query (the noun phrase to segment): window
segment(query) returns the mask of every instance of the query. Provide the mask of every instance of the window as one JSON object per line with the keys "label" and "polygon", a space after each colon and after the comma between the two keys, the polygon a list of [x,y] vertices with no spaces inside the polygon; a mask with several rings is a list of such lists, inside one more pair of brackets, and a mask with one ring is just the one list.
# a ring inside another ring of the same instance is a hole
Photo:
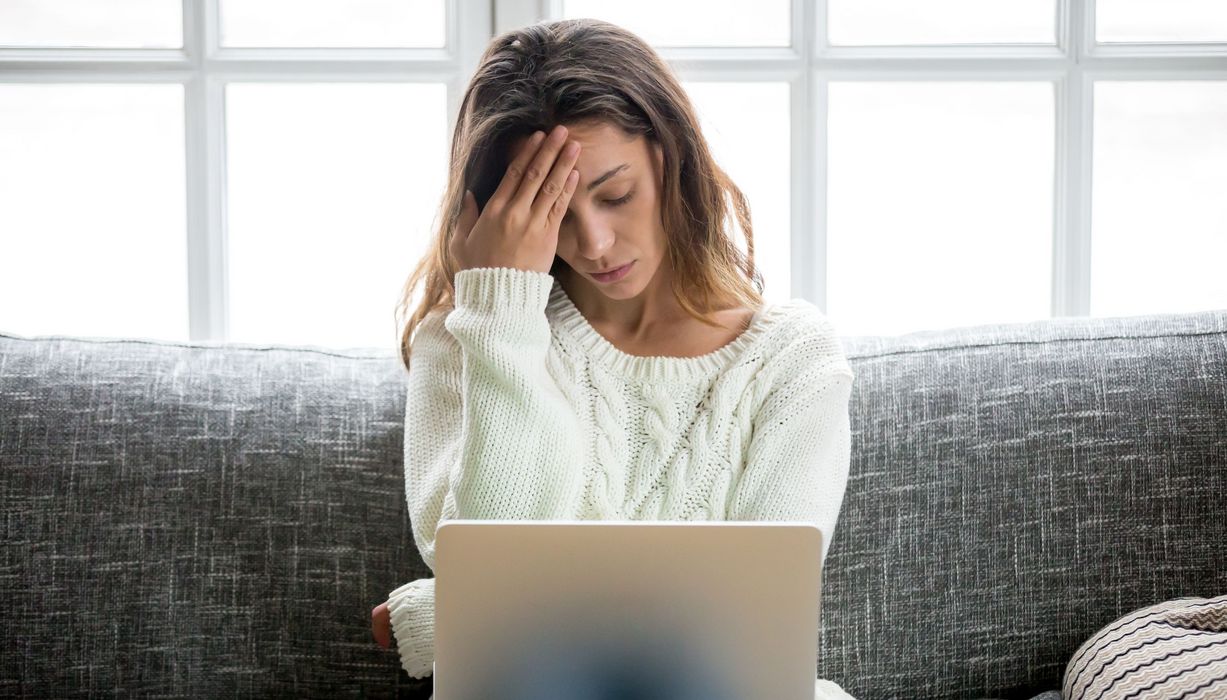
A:
{"label": "window", "polygon": [[[752,13],[742,3],[552,0],[545,17],[595,16],[621,24],[647,38],[673,64],[699,106],[716,155],[751,198],[760,264],[767,272],[767,297],[800,296],[823,308],[844,334],[892,334],[932,328],[1068,316],[1178,312],[1227,307],[1227,279],[1219,271],[1227,249],[1227,182],[1227,11],[1219,0],[1182,0],[1159,4],[1141,0],[923,0],[802,0],[755,3]],[[529,1],[499,0],[500,10],[527,22]],[[745,160],[737,149],[755,149]]]}
{"label": "window", "polygon": [[104,12],[87,0],[12,0],[0,4],[0,290],[0,329],[21,333],[393,348],[398,340],[393,311],[412,263],[423,254],[445,181],[448,138],[463,88],[490,36],[490,5],[442,0],[113,0]]}
{"label": "window", "polygon": [[0,5],[0,253],[0,328],[8,332],[357,347],[395,347],[394,305],[435,224],[456,110],[481,53],[494,33],[547,18],[594,16],[621,24],[654,44],[682,77],[717,159],[749,197],[768,301],[802,296],[826,311],[844,334],[891,334],[933,328],[1067,316],[1178,312],[1227,307],[1222,262],[1227,254],[1227,187],[1227,10],[1220,0],[1010,0],[987,5],[973,0],[763,0],[752,7],[730,0],[602,3],[574,0],[112,0],[103,12],[90,0],[8,0]]}

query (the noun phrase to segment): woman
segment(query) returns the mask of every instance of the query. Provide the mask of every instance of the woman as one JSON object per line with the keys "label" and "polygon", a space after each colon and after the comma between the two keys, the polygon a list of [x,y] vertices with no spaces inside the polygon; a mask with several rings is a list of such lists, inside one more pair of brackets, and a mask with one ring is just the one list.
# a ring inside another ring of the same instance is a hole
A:
{"label": "woman", "polygon": [[[773,305],[763,302],[748,206],[740,191],[712,159],[687,96],[666,63],[639,37],[605,21],[575,19],[535,24],[496,37],[483,55],[461,105],[444,203],[449,216],[406,285],[401,310],[423,282],[424,296],[404,327],[401,353],[409,374],[405,434],[406,493],[415,543],[433,571],[435,527],[447,519],[792,520],[813,522],[822,529],[824,561],[845,491],[850,455],[848,404],[853,375],[831,323],[816,307],[800,299]],[[432,673],[434,578],[404,583],[373,611],[375,638],[388,647],[393,634],[405,670],[416,679]],[[816,698],[850,698],[835,683],[816,678]],[[744,254],[731,237],[727,196],[747,241]]]}

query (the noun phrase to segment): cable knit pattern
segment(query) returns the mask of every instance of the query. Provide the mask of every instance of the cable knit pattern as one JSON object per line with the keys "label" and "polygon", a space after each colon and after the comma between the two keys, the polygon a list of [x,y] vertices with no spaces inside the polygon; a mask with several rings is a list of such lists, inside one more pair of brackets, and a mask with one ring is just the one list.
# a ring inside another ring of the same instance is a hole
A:
{"label": "cable knit pattern", "polygon": [[[620,350],[594,330],[550,274],[508,268],[478,268],[457,272],[454,309],[428,314],[415,333],[409,373],[405,423],[405,490],[414,538],[425,563],[434,571],[434,532],[446,519],[761,520],[814,522],[823,532],[822,561],[826,558],[846,486],[850,458],[849,397],[854,377],[832,325],[819,309],[801,299],[763,306],[735,340],[701,357],[634,356]],[[432,673],[434,640],[434,578],[408,582],[388,594],[393,630],[403,668],[416,679]],[[817,678],[816,698],[846,698],[835,683]]]}
{"label": "cable knit pattern", "polygon": [[603,366],[590,366],[591,386],[596,390],[590,393],[593,415],[596,427],[595,436],[597,461],[599,466],[601,488],[597,490],[597,520],[624,520],[620,505],[623,501],[625,489],[625,468],[623,464],[625,450],[625,420],[624,401],[619,384]]}

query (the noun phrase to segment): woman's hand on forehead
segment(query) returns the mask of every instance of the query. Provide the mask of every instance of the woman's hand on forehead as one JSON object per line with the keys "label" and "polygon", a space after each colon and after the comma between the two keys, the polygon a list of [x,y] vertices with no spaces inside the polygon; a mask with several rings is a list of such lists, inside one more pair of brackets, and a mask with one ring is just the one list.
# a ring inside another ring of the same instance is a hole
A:
{"label": "woman's hand on forehead", "polygon": [[541,131],[534,132],[517,152],[484,209],[479,210],[474,194],[466,189],[462,208],[450,244],[450,250],[458,264],[458,270],[486,267],[506,267],[548,273],[553,263],[557,248],[558,231],[578,182],[578,171],[573,169],[581,150],[579,142],[569,141],[567,127],[558,125],[547,134]]}

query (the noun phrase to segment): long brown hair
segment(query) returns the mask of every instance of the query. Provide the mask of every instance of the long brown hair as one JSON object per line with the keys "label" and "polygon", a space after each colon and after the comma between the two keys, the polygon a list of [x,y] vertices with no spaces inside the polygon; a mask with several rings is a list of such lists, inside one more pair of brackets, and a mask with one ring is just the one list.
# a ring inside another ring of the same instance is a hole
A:
{"label": "long brown hair", "polygon": [[[616,126],[629,136],[641,135],[662,148],[661,218],[667,237],[667,264],[672,265],[673,294],[686,314],[712,327],[724,327],[706,315],[729,306],[761,306],[763,282],[754,260],[754,241],[748,204],[742,192],[715,162],[702,135],[695,110],[670,66],[641,38],[616,24],[584,17],[537,23],[496,36],[483,54],[461,104],[451,145],[448,182],[438,212],[444,215],[426,254],[406,281],[397,311],[398,325],[418,286],[425,283],[423,298],[400,332],[401,359],[407,370],[410,363],[412,333],[431,311],[452,308],[456,262],[448,251],[467,187],[483,209],[506,172],[511,142],[536,130],[548,131],[558,124],[598,121]],[[726,194],[747,242],[745,254],[737,247],[726,224],[730,212]],[[565,274],[570,266],[556,256],[550,274]]]}

